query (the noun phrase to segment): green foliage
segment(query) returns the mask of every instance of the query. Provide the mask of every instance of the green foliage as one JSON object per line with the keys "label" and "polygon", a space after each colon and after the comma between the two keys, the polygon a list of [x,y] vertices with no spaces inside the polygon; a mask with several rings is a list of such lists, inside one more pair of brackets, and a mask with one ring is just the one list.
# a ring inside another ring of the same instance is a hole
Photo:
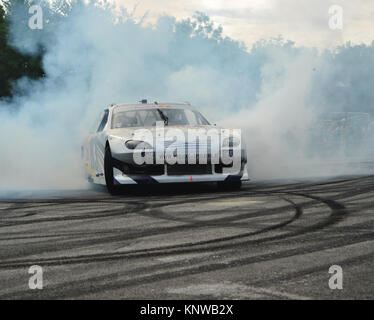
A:
{"label": "green foliage", "polygon": [[5,97],[11,97],[12,95],[13,85],[17,79],[24,77],[28,77],[32,79],[36,79],[42,77],[44,74],[41,65],[42,54],[34,56],[21,54],[9,44],[9,18],[15,5],[19,4],[23,4],[25,8],[25,12],[28,12],[29,1],[20,0],[10,0],[6,2],[0,3],[0,98]]}

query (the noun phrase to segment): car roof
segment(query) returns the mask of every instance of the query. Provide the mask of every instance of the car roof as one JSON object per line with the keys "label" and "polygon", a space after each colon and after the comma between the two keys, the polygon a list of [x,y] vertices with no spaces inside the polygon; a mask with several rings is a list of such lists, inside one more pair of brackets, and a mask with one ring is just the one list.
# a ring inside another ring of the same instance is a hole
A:
{"label": "car roof", "polygon": [[134,103],[126,103],[114,104],[109,107],[112,108],[114,112],[118,112],[130,110],[146,109],[159,108],[170,108],[183,109],[196,110],[196,108],[192,106],[189,102],[161,102],[145,103],[138,102]]}

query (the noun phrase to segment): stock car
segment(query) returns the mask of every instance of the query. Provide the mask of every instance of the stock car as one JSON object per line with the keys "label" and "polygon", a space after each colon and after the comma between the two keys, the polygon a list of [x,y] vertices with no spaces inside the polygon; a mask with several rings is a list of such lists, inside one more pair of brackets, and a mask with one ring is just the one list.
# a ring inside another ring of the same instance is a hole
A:
{"label": "stock car", "polygon": [[[227,189],[240,189],[242,181],[248,180],[246,149],[240,134],[230,129],[223,129],[209,123],[203,115],[189,103],[163,102],[157,102],[149,103],[144,99],[136,103],[129,103],[115,104],[105,108],[91,133],[83,141],[82,148],[86,177],[90,183],[105,185],[111,194],[117,193],[119,185],[138,184],[212,182],[217,182],[218,186]],[[192,131],[193,140],[188,136]],[[194,135],[198,131],[198,139]]]}

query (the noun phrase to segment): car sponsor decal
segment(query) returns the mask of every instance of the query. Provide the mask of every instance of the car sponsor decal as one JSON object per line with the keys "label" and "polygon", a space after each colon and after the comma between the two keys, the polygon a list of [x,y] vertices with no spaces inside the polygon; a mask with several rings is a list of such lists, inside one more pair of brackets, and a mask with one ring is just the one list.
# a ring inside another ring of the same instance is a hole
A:
{"label": "car sponsor decal", "polygon": [[131,178],[133,180],[138,184],[154,184],[159,183],[159,182],[150,176],[142,175],[135,175],[127,174],[127,176]]}
{"label": "car sponsor decal", "polygon": [[242,177],[242,175],[229,175],[229,177],[228,175],[224,181],[240,181]]}
{"label": "car sponsor decal", "polygon": [[[125,173],[123,172],[123,168],[125,163],[117,159],[113,158],[112,159],[112,163],[113,167],[119,170],[125,174],[130,178],[136,182],[138,184],[150,184],[159,183],[159,182],[150,176],[146,175],[138,175]],[[117,180],[118,184],[121,184],[118,182]]]}

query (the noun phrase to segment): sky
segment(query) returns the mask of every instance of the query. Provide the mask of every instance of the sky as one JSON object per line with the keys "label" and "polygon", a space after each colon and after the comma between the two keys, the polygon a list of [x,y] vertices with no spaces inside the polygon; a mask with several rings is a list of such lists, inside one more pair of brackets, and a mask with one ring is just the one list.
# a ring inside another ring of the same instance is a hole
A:
{"label": "sky", "polygon": [[[331,48],[349,41],[354,44],[359,44],[363,43],[370,44],[374,38],[374,0],[368,0],[244,0],[111,0],[131,9],[136,7],[135,13],[140,16],[147,14],[147,23],[153,23],[157,17],[164,14],[171,15],[179,19],[190,17],[196,11],[201,11],[209,15],[214,22],[223,27],[224,34],[234,39],[243,41],[249,48],[258,40],[263,38],[267,39],[281,35],[287,40],[295,41],[296,45],[321,48]],[[333,5],[340,5],[343,10],[343,30],[330,30],[329,25],[329,8]]]}

